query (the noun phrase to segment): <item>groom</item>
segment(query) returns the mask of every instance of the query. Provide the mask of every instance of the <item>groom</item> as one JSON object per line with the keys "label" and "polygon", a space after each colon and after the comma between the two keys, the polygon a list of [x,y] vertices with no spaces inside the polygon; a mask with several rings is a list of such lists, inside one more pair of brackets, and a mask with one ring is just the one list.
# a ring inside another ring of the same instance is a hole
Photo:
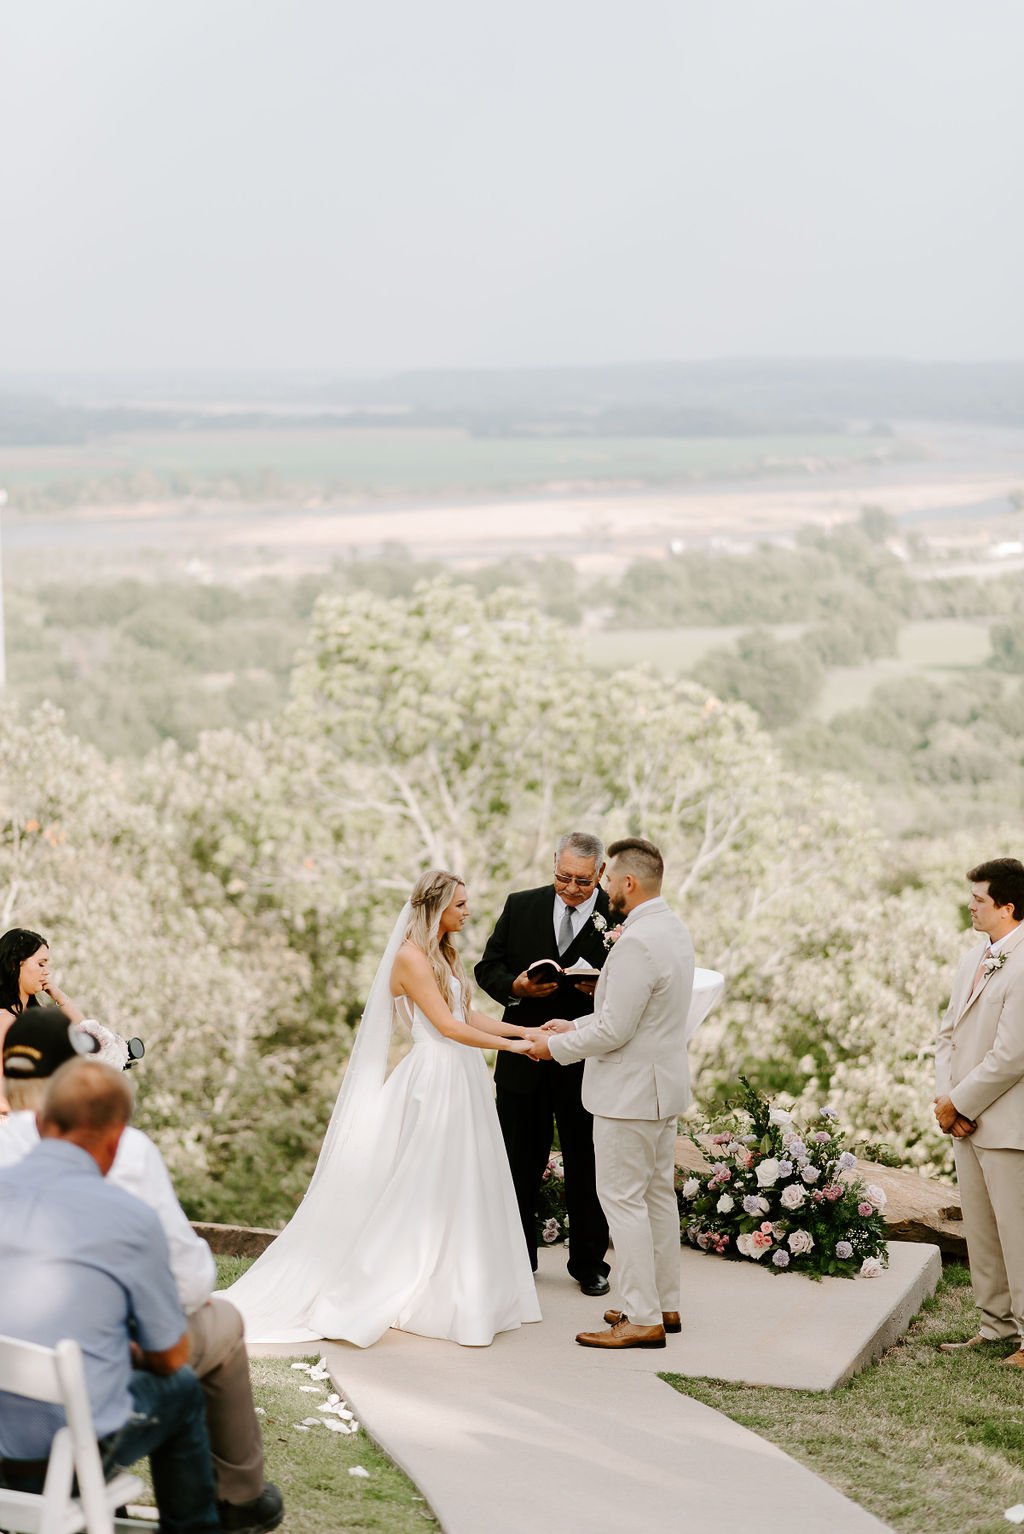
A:
{"label": "groom", "polygon": [[532,1048],[533,1059],[552,1058],[564,1067],[585,1059],[583,1101],[593,1114],[598,1189],[612,1235],[622,1309],[605,1313],[610,1330],[577,1334],[580,1345],[603,1348],[664,1348],[667,1330],[679,1332],[680,1227],[674,1185],[677,1120],[691,1098],[685,1032],[694,979],[694,953],[689,933],[661,896],[664,860],[651,842],[633,837],[610,845],[606,883],[612,917],[625,921],[596,988],[594,1013],[573,1023],[554,1023]]}

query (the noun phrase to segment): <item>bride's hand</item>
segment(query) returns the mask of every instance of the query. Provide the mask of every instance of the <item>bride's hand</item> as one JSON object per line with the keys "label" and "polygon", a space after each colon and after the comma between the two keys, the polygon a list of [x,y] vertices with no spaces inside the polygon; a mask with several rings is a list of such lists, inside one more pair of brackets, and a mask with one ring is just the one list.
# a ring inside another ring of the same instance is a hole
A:
{"label": "bride's hand", "polygon": [[533,1046],[533,1041],[529,1038],[508,1038],[503,1042],[507,1051],[516,1053],[521,1055],[528,1054]]}

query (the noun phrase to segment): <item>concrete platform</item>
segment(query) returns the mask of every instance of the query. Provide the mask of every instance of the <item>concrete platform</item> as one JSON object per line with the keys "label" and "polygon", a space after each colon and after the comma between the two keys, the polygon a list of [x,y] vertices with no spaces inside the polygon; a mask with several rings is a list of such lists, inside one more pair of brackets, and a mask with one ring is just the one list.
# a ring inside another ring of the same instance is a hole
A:
{"label": "concrete platform", "polygon": [[576,1534],[641,1534],[695,1527],[718,1534],[749,1526],[771,1534],[879,1534],[885,1526],[774,1446],[665,1384],[657,1375],[668,1372],[815,1390],[834,1388],[895,1340],[937,1281],[941,1268],[937,1248],[894,1244],[888,1273],[877,1279],[811,1281],[681,1250],[684,1330],[662,1350],[597,1353],[574,1344],[576,1331],[598,1326],[607,1301],[586,1299],[565,1273],[562,1248],[542,1251],[538,1287],[545,1320],[498,1338],[490,1348],[468,1349],[392,1331],[368,1351],[333,1343],[323,1347],[334,1380],[367,1430],[415,1482],[449,1534]]}

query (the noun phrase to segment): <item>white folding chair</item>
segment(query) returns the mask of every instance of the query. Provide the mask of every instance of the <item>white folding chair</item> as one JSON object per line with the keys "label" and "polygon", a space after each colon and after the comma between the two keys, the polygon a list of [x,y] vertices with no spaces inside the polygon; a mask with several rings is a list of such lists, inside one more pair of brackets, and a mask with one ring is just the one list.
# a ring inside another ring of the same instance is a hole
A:
{"label": "white folding chair", "polygon": [[[31,1400],[64,1406],[67,1422],[53,1438],[43,1491],[37,1494],[0,1487],[0,1530],[15,1534],[115,1534],[115,1530],[148,1529],[152,1534],[153,1523],[113,1518],[115,1509],[137,1499],[144,1486],[137,1476],[122,1472],[106,1483],[92,1421],[80,1348],[74,1340],[62,1340],[52,1349],[0,1335],[0,1389]],[[72,1496],[73,1482],[77,1475],[78,1496]]]}

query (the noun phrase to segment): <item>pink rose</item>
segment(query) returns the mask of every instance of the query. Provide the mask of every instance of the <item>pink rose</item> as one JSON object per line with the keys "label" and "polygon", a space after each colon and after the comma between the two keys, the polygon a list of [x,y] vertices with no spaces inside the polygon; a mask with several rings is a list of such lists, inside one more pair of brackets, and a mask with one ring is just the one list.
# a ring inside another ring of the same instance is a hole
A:
{"label": "pink rose", "polygon": [[860,1202],[857,1207],[858,1216],[868,1217],[874,1213],[874,1209],[872,1204],[868,1202]]}
{"label": "pink rose", "polygon": [[830,1201],[834,1202],[843,1196],[843,1186],[839,1184],[830,1184],[823,1190],[825,1198]]}

